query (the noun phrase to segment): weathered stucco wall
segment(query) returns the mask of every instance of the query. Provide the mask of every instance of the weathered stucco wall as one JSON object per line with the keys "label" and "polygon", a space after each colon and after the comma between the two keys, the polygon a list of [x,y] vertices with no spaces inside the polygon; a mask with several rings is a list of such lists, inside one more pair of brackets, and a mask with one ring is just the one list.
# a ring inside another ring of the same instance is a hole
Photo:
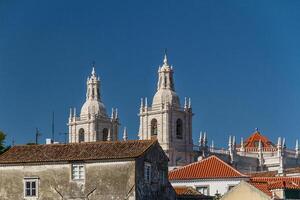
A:
{"label": "weathered stucco wall", "polygon": [[240,183],[240,184],[236,186],[227,193],[220,199],[223,200],[271,200],[271,197],[270,197],[261,191],[252,186],[247,183],[243,182]]}
{"label": "weathered stucco wall", "polygon": [[[136,199],[141,200],[158,200],[156,199],[163,200],[172,200],[176,199],[176,195],[174,190],[168,180],[168,159],[166,155],[160,146],[157,144],[153,147],[143,156],[137,159],[136,166],[137,169],[141,169],[136,171],[137,186],[136,187]],[[152,168],[151,177],[151,183],[146,183],[144,179],[144,166],[145,162],[151,163]],[[160,173],[165,170],[165,181],[163,181]]]}
{"label": "weathered stucco wall", "polygon": [[71,181],[71,164],[36,165],[20,166],[0,166],[0,200],[22,200],[24,195],[24,187],[23,183],[24,177],[39,177],[39,200],[79,199],[87,199],[91,200],[106,199],[135,199],[135,191],[133,188],[135,184],[135,161],[129,161],[123,162],[119,162],[85,163],[85,168],[86,174],[85,182]]}

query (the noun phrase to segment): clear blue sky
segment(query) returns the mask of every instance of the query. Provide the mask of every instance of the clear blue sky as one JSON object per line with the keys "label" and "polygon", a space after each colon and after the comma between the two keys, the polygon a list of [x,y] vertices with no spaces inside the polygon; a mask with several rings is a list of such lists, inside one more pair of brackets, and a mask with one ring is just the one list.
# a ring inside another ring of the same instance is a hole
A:
{"label": "clear blue sky", "polygon": [[[274,141],[279,136],[286,136],[288,146],[293,147],[296,139],[300,136],[300,1],[254,1],[215,1],[211,0],[167,1],[141,1],[137,0],[123,1],[61,1],[57,0],[45,1],[32,1],[0,0],[0,129],[8,134],[7,143],[10,144],[13,136],[18,144],[34,141],[35,127],[39,128],[43,135],[41,140],[51,136],[51,112],[55,110],[55,133],[68,131],[66,124],[70,105],[80,109],[85,99],[85,81],[91,70],[91,62],[96,61],[96,70],[102,80],[102,97],[109,113],[112,107],[118,107],[122,125],[120,133],[124,125],[128,127],[131,139],[137,138],[139,119],[137,115],[141,97],[152,98],[156,88],[157,69],[162,60],[164,48],[168,48],[169,60],[175,70],[175,87],[183,102],[183,96],[191,96],[194,111],[193,126],[194,143],[198,141],[199,130],[207,130],[209,139],[214,139],[216,146],[226,145],[229,134],[246,137],[257,127],[266,135]],[[63,136],[58,137],[63,141]]]}

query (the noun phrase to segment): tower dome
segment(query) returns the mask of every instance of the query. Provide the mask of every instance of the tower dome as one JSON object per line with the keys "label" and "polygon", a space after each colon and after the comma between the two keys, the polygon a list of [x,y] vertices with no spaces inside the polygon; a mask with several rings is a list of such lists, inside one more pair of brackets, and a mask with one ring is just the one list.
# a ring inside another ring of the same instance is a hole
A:
{"label": "tower dome", "polygon": [[103,116],[107,116],[106,109],[103,103],[95,100],[87,100],[83,105],[81,109],[81,113],[80,114],[81,116],[90,114],[94,114]]}

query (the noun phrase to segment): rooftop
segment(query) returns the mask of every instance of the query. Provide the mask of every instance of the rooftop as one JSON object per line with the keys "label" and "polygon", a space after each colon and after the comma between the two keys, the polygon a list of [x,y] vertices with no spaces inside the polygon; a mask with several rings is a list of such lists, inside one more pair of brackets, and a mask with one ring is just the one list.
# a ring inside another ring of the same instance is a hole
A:
{"label": "rooftop", "polygon": [[250,179],[249,183],[269,196],[272,196],[272,190],[279,189],[283,189],[300,190],[300,177],[254,177]]}
{"label": "rooftop", "polygon": [[217,157],[213,155],[207,158],[197,162],[190,164],[178,169],[173,170],[169,172],[169,179],[172,180],[179,180],[200,179],[222,178],[247,178],[247,176],[241,173],[228,164]]}
{"label": "rooftop", "polygon": [[129,141],[108,141],[80,143],[62,144],[33,145],[14,146],[0,156],[0,164],[28,163],[47,162],[71,161],[95,160],[137,158],[142,155],[146,151],[153,145],[158,142],[155,140],[133,140]]}
{"label": "rooftop", "polygon": [[191,187],[176,187],[175,185],[174,189],[176,193],[176,196],[181,198],[182,200],[183,198],[190,199],[195,199],[208,200],[212,199],[212,197],[204,195],[199,192],[193,188]]}
{"label": "rooftop", "polygon": [[258,144],[260,140],[262,144],[262,147],[275,147],[275,146],[268,138],[264,136],[256,129],[254,133],[253,133],[245,140],[244,145],[246,148],[251,147],[258,147]]}

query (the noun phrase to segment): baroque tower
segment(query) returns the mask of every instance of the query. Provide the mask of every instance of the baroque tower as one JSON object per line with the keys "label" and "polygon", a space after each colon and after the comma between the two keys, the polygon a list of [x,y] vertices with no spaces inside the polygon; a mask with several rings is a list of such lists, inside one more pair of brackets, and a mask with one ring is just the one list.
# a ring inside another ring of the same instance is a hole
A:
{"label": "baroque tower", "polygon": [[175,91],[173,75],[173,67],[168,64],[167,55],[165,54],[162,66],[159,67],[158,72],[158,76],[157,91],[153,98],[152,105],[148,106],[147,98],[141,99],[140,114],[139,139],[157,139],[170,160],[168,165],[171,166],[185,165],[194,161],[193,158],[192,124],[192,116],[193,116],[191,104],[191,100],[186,98],[185,99],[184,107],[181,107],[179,98]]}
{"label": "baroque tower", "polygon": [[96,74],[95,70],[93,65],[92,73],[90,77],[88,77],[87,82],[86,100],[81,109],[80,115],[76,117],[76,109],[70,109],[70,114],[68,123],[69,129],[69,143],[83,142],[87,142],[113,140],[118,140],[118,133],[119,121],[117,109],[112,109],[111,117],[108,116],[104,105],[101,100],[100,79]]}

